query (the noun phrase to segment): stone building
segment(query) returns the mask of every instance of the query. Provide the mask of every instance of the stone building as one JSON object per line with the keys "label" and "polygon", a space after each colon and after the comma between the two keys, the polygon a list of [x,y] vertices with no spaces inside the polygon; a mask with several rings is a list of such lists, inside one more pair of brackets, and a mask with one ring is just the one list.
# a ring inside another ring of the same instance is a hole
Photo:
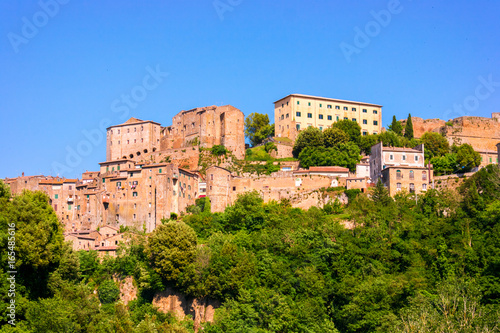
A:
{"label": "stone building", "polygon": [[[471,116],[458,117],[447,122],[439,119],[424,119],[417,117],[412,117],[412,121],[415,137],[420,138],[426,132],[435,132],[440,133],[449,140],[450,145],[455,144],[459,145],[466,143],[471,145],[478,152],[494,153],[496,150],[496,145],[500,138],[500,112],[493,113],[491,118]],[[401,120],[402,125],[405,126],[407,120]]]}
{"label": "stone building", "polygon": [[205,148],[210,148],[216,145],[223,145],[239,159],[243,159],[245,154],[244,129],[244,114],[238,109],[230,105],[217,107],[213,106],[205,107],[182,111],[173,117],[171,126],[165,127],[162,131],[161,146],[161,150],[165,150],[179,148],[190,148],[194,146],[199,146]]}
{"label": "stone building", "polygon": [[142,156],[155,151],[160,148],[160,140],[161,124],[151,121],[145,121],[135,118],[131,118],[122,124],[108,127],[107,132],[106,161],[110,161],[120,159],[142,159]]}
{"label": "stone building", "polygon": [[[233,174],[229,170],[217,166],[213,166],[207,169],[206,176],[207,195],[210,199],[212,212],[222,212],[227,206],[231,205],[236,201],[238,196],[247,192],[255,190],[259,193],[265,202],[272,200],[279,201],[285,199],[290,200],[292,206],[306,209],[314,205],[321,206],[316,195],[311,193],[323,188],[342,186],[346,185],[345,180],[348,174],[344,175],[345,170],[336,169],[332,171],[321,172],[305,170],[297,171],[281,171],[268,175],[247,175],[241,176]],[[304,201],[304,197],[310,197],[312,194],[315,200]]]}
{"label": "stone building", "polygon": [[320,97],[298,94],[291,94],[274,102],[275,133],[277,137],[287,137],[294,141],[298,135],[299,131],[311,126],[319,128],[321,130],[331,127],[332,124],[340,120],[347,119],[357,122],[360,126],[363,135],[380,133],[382,128],[382,106],[375,104]]}
{"label": "stone building", "polygon": [[432,187],[433,170],[430,165],[425,167],[424,162],[424,145],[422,144],[414,148],[384,147],[381,142],[371,148],[370,165],[371,181],[375,184],[380,180],[388,189],[391,196],[396,194],[403,189],[411,193],[421,193]]}

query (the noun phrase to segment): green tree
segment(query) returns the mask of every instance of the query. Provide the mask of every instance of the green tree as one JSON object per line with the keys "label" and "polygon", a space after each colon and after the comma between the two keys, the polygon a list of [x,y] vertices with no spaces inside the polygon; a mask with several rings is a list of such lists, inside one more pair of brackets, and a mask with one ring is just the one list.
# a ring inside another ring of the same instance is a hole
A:
{"label": "green tree", "polygon": [[405,129],[404,137],[410,140],[414,138],[414,134],[412,120],[411,114],[409,114],[406,122]]}
{"label": "green tree", "polygon": [[393,201],[389,194],[388,190],[387,189],[379,179],[375,187],[372,192],[372,200],[377,204],[381,206],[381,207],[386,206],[392,202]]}
{"label": "green tree", "polygon": [[324,140],[323,133],[317,128],[311,126],[304,130],[300,132],[295,142],[292,153],[293,153],[293,156],[297,158],[303,149],[307,147],[320,147],[324,145]]}
{"label": "green tree", "polygon": [[356,144],[358,144],[361,136],[361,128],[359,124],[355,121],[347,120],[349,119],[345,119],[336,122],[332,124],[332,128],[336,128],[341,130],[345,132],[349,137],[350,141]]}
{"label": "green tree", "polygon": [[98,292],[99,300],[100,300],[102,304],[107,304],[112,303],[118,300],[120,295],[120,290],[116,284],[113,280],[106,280],[100,284],[98,288]]}
{"label": "green tree", "polygon": [[[15,249],[16,255],[15,266],[10,269],[18,271],[16,282],[23,284],[28,294],[39,297],[46,296],[48,292],[47,281],[49,274],[57,268],[64,252],[62,226],[49,202],[49,197],[41,192],[25,191],[20,195],[9,200],[4,196],[9,194],[3,189],[4,197],[0,198],[0,244],[3,249],[7,249],[10,235],[8,229],[13,226],[15,230]],[[6,250],[4,254],[0,256],[2,267],[9,267]]]}
{"label": "green tree", "polygon": [[362,153],[366,155],[370,155],[371,153],[371,147],[375,145],[379,142],[379,139],[377,134],[371,134],[369,135],[361,136],[360,140],[359,147]]}
{"label": "green tree", "polygon": [[402,136],[403,127],[401,123],[398,121],[397,120],[395,115],[393,115],[392,123],[388,126],[388,129],[393,132],[397,134],[398,136]]}
{"label": "green tree", "polygon": [[264,146],[264,151],[265,149],[266,153],[269,153],[274,150],[277,151],[277,146],[273,143],[275,142],[267,142]]}
{"label": "green tree", "polygon": [[430,161],[430,162],[433,166],[434,172],[436,176],[445,175],[454,173],[457,169],[457,165],[456,154],[452,153],[448,153],[443,156],[439,157],[433,157]]}
{"label": "green tree", "polygon": [[430,160],[435,157],[440,157],[445,155],[449,153],[450,147],[448,142],[446,138],[441,135],[441,134],[433,132],[426,132],[421,136],[421,141],[424,145],[425,151],[425,159],[429,161]]}
{"label": "green tree", "polygon": [[340,144],[344,144],[348,142],[350,139],[349,135],[347,133],[340,129],[335,127],[331,127],[323,131],[324,143],[325,147],[336,147]]}
{"label": "green tree", "polygon": [[214,145],[211,149],[211,151],[212,155],[219,156],[226,155],[228,152],[224,145]]}
{"label": "green tree", "polygon": [[360,150],[358,146],[352,142],[349,142],[345,144],[340,144],[336,147],[326,148],[321,146],[319,147],[307,147],[301,151],[298,157],[301,166],[305,168],[312,166],[337,166],[346,167],[353,171],[355,170],[357,164],[360,160]]}
{"label": "green tree", "polygon": [[245,135],[248,139],[252,146],[259,144],[265,139],[270,136],[274,136],[274,124],[270,124],[269,117],[267,114],[251,113],[245,120]]}
{"label": "green tree", "polygon": [[379,134],[378,135],[378,141],[383,143],[383,146],[388,147],[403,147],[402,138],[395,133],[395,132],[390,131],[386,131]]}
{"label": "green tree", "polygon": [[475,151],[471,145],[467,144],[463,144],[458,147],[456,154],[456,158],[457,162],[460,172],[468,172],[481,164],[481,157],[479,153]]}
{"label": "green tree", "polygon": [[147,253],[152,266],[157,273],[167,281],[175,281],[186,267],[195,260],[197,239],[193,229],[183,222],[169,222],[158,227],[151,235],[148,240]]}

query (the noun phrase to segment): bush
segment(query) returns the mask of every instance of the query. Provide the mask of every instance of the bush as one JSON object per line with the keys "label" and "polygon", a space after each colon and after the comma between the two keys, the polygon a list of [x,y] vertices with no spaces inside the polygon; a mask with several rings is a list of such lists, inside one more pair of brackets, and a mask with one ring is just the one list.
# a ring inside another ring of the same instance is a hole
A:
{"label": "bush", "polygon": [[211,149],[211,151],[212,155],[219,156],[226,155],[228,152],[224,145],[214,145]]}
{"label": "bush", "polygon": [[119,299],[120,294],[120,290],[116,284],[113,280],[107,280],[105,281],[99,285],[98,290],[98,295],[99,299],[102,304],[107,304],[112,303]]}

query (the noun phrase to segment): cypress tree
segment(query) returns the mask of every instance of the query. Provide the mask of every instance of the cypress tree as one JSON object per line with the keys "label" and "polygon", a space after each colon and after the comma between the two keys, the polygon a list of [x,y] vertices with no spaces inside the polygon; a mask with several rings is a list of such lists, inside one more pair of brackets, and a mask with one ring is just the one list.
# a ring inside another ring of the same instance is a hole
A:
{"label": "cypress tree", "polygon": [[405,128],[405,132],[404,136],[408,139],[410,140],[414,138],[414,134],[412,122],[411,114],[409,114],[407,120]]}
{"label": "cypress tree", "polygon": [[389,125],[389,130],[394,131],[392,132],[396,133],[399,137],[400,135],[401,137],[403,128],[400,122],[398,121],[397,120],[395,115],[394,114],[393,119],[391,125]]}

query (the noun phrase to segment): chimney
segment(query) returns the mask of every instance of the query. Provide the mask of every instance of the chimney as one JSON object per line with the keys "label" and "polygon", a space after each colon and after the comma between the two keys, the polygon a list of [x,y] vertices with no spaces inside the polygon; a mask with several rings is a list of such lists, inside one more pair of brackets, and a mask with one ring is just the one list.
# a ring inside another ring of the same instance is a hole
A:
{"label": "chimney", "polygon": [[23,171],[22,173],[22,177],[24,177],[25,173]]}

